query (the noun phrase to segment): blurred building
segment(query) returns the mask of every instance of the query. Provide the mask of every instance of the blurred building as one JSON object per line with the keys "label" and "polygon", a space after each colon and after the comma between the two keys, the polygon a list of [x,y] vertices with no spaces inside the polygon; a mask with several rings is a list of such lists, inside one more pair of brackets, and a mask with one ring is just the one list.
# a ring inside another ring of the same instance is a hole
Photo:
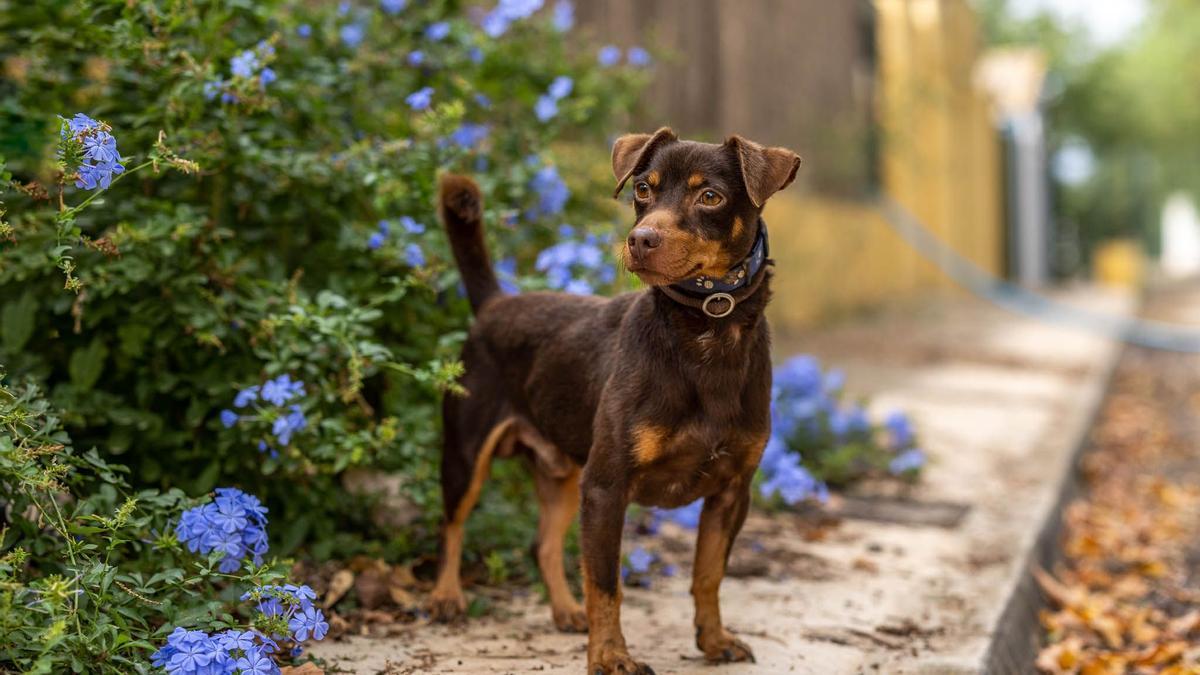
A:
{"label": "blurred building", "polygon": [[[1021,182],[1016,176],[1045,180],[1044,169],[1008,171],[994,92],[980,72],[983,44],[975,16],[966,0],[754,0],[594,0],[577,6],[581,24],[603,41],[623,46],[646,45],[660,56],[655,83],[647,94],[640,130],[667,124],[688,135],[718,141],[735,131],[763,143],[793,147],[806,159],[797,188],[776,197],[768,207],[774,257],[778,263],[773,322],[784,329],[885,303],[901,302],[954,288],[953,283],[900,239],[874,207],[871,197],[882,192],[901,204],[953,250],[990,274],[1024,276],[1020,244],[1031,240],[1022,234],[1009,246],[1010,232],[1024,226],[1017,208],[1033,213],[1022,197],[1009,207],[1007,193]],[[1037,234],[1036,254],[1046,258],[1047,239]],[[1036,280],[1046,263],[1033,261]]]}

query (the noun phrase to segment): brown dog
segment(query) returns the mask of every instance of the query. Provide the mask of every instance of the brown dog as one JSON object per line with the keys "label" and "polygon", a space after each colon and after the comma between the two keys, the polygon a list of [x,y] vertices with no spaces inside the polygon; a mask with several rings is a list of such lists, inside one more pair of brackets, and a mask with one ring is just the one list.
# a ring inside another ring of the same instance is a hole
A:
{"label": "brown dog", "polygon": [[[770,296],[765,224],[759,218],[765,200],[794,181],[801,159],[788,149],[764,147],[736,136],[719,145],[682,141],[665,127],[652,135],[626,135],[617,140],[611,155],[618,193],[632,180],[636,221],[623,250],[624,263],[651,288],[609,299],[550,293],[502,294],[486,251],[479,189],[464,176],[444,176],[440,186],[440,210],[476,319],[463,350],[465,397],[447,396],[443,408],[445,437],[441,471],[445,511],[441,564],[429,609],[442,621],[461,616],[467,606],[458,577],[465,519],[475,504],[492,459],[520,453],[532,458],[541,512],[536,553],[558,628],[588,632],[588,673],[653,673],[649,667],[630,658],[620,626],[620,556],[624,516],[628,503],[674,508],[704,497],[692,581],[697,645],[712,662],[753,660],[751,649],[723,628],[717,597],[730,548],[747,514],[752,479],[768,437],[771,376],[768,327],[762,314]],[[586,612],[571,594],[563,568],[563,539],[582,500],[581,535]]]}

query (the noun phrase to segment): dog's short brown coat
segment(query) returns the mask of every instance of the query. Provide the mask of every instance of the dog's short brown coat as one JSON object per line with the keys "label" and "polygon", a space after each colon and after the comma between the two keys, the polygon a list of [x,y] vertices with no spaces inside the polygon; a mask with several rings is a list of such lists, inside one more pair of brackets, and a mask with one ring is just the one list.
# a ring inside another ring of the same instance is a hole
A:
{"label": "dog's short brown coat", "polygon": [[[464,521],[476,500],[492,459],[521,453],[532,460],[541,512],[536,552],[558,628],[589,631],[588,673],[653,672],[629,656],[620,627],[620,550],[624,516],[628,503],[674,508],[704,497],[693,575],[697,645],[710,661],[752,660],[751,649],[723,628],[717,597],[728,553],[746,515],[751,481],[769,433],[771,374],[768,331],[763,312],[770,296],[768,267],[763,268],[757,287],[724,318],[712,318],[669,297],[658,287],[700,274],[720,277],[746,256],[755,242],[761,210],[768,196],[793,182],[800,158],[783,148],[765,148],[736,136],[719,145],[680,141],[668,128],[651,135],[629,135],[616,141],[612,159],[618,194],[627,182],[634,181],[635,229],[623,253],[626,265],[652,287],[609,299],[550,293],[501,294],[486,251],[479,189],[467,177],[444,176],[440,186],[440,209],[476,318],[462,352],[466,396],[447,396],[444,402],[443,498],[446,512],[439,577],[429,607],[437,619],[460,616],[467,605],[458,579]],[[563,570],[562,540],[580,505],[586,611],[572,596]],[[634,234],[649,244],[636,247]]]}

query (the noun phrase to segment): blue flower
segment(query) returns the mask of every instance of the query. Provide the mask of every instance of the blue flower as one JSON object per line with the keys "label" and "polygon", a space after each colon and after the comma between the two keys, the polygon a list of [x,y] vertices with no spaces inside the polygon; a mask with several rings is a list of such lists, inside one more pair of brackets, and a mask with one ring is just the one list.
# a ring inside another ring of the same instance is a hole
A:
{"label": "blue flower", "polygon": [[387,14],[395,15],[404,10],[407,4],[407,0],[381,0],[381,7]]}
{"label": "blue flower", "polygon": [[252,77],[254,73],[259,67],[259,58],[256,52],[252,50],[247,50],[235,56],[230,61],[230,69],[233,76],[247,78]]}
{"label": "blue flower", "polygon": [[269,67],[264,67],[260,73],[260,85],[264,87],[277,80],[277,76],[274,70]]}
{"label": "blue flower", "polygon": [[322,612],[310,605],[298,612],[289,620],[288,627],[297,642],[302,642],[308,639],[310,635],[314,639],[319,640],[323,639],[327,632],[329,627]]}
{"label": "blue flower", "polygon": [[407,63],[412,66],[419,66],[423,64],[425,60],[425,55],[423,51],[419,50],[412,50],[407,57]]}
{"label": "blue flower", "polygon": [[489,109],[492,107],[492,103],[491,99],[484,94],[478,93],[474,95],[474,99],[477,105],[484,109]]}
{"label": "blue flower", "polygon": [[560,32],[567,32],[573,28],[575,21],[575,9],[572,0],[560,0],[554,5],[553,18],[552,20],[554,28]]}
{"label": "blue flower", "polygon": [[573,226],[564,223],[559,225],[557,229],[558,236],[564,239],[570,239],[575,237],[576,232]]}
{"label": "blue flower", "polygon": [[241,675],[277,675],[281,672],[279,667],[261,648],[255,647],[246,651],[236,662],[235,667],[239,670]]}
{"label": "blue flower", "polygon": [[65,127],[60,132],[64,139],[71,139],[79,143],[83,150],[75,187],[89,190],[99,188],[105,189],[110,186],[114,176],[124,172],[125,167],[119,163],[121,159],[116,146],[116,139],[109,133],[107,125],[81,113],[77,113],[72,119],[65,120]]}
{"label": "blue flower", "polygon": [[549,86],[547,92],[551,97],[557,101],[569,95],[573,88],[573,78],[564,75],[556,77]]}
{"label": "blue flower", "polygon": [[296,30],[298,36],[305,39],[310,37],[312,33],[312,29],[309,24],[305,23],[298,26]]}
{"label": "blue flower", "polygon": [[515,258],[510,257],[502,259],[495,264],[495,268],[500,286],[503,292],[511,294],[519,293],[519,288],[516,282],[517,267]]}
{"label": "blue flower", "polygon": [[567,293],[577,295],[591,295],[595,293],[593,286],[587,281],[583,279],[573,278],[564,285],[563,290]]}
{"label": "blue flower", "polygon": [[386,235],[381,232],[375,232],[368,238],[367,247],[371,250],[375,250],[381,247],[385,243]]}
{"label": "blue flower", "polygon": [[914,443],[914,434],[911,422],[907,415],[899,411],[894,411],[887,416],[884,422],[884,425],[889,435],[889,442],[891,447],[895,450],[900,450],[908,448]]}
{"label": "blue flower", "polygon": [[484,57],[482,50],[478,47],[472,46],[467,53],[468,58],[473,64],[478,64],[482,62]]}
{"label": "blue flower", "polygon": [[411,216],[402,216],[399,220],[401,225],[407,233],[415,235],[423,234],[426,230],[426,226],[416,221]]}
{"label": "blue flower", "polygon": [[408,243],[405,248],[405,262],[411,267],[422,267],[426,264],[426,259],[422,249],[417,243]]}
{"label": "blue flower", "polygon": [[225,428],[231,428],[238,422],[239,416],[234,411],[227,409],[220,411],[220,420]]}
{"label": "blue flower", "polygon": [[210,101],[216,98],[222,91],[225,85],[225,83],[221,80],[212,80],[214,81],[205,82],[202,89],[202,93],[205,99]]}
{"label": "blue flower", "polygon": [[649,571],[650,567],[657,557],[655,555],[647,551],[643,547],[639,546],[632,550],[628,556],[629,566],[633,573],[643,574]]}
{"label": "blue flower", "polygon": [[294,380],[287,374],[283,374],[267,382],[262,386],[261,396],[264,401],[280,406],[297,397],[305,394],[303,382]]}
{"label": "blue flower", "polygon": [[621,60],[621,49],[613,45],[606,45],[599,50],[597,57],[599,65],[606,68],[616,65]]}
{"label": "blue flower", "polygon": [[339,32],[340,39],[345,46],[351,49],[357,48],[362,42],[365,36],[365,29],[363,25],[356,23],[351,23],[342,27]]}
{"label": "blue flower", "polygon": [[480,124],[463,123],[449,137],[451,142],[463,149],[470,149],[482,143],[488,136],[490,132],[490,125]]}
{"label": "blue flower", "polygon": [[406,97],[405,101],[413,110],[420,111],[428,109],[431,104],[434,91],[432,87],[426,86],[412,93]]}
{"label": "blue flower", "polygon": [[338,5],[337,10],[338,15],[343,16],[347,15],[351,11],[352,7],[350,0],[340,0]]}
{"label": "blue flower", "polygon": [[821,393],[823,381],[819,363],[814,357],[807,355],[800,355],[788,360],[775,371],[775,386],[777,398],[807,398]]}
{"label": "blue flower", "polygon": [[534,176],[530,183],[530,187],[538,196],[539,200],[535,215],[555,215],[562,212],[569,197],[570,191],[559,174],[557,168],[551,165],[540,169]]}
{"label": "blue flower", "polygon": [[627,60],[630,65],[637,67],[645,67],[651,64],[651,58],[646,49],[636,46],[628,49],[627,54]]}
{"label": "blue flower", "polygon": [[668,520],[688,529],[694,529],[698,527],[703,506],[703,499],[698,499],[690,504],[673,509],[655,509],[656,516],[664,520]]}
{"label": "blue flower", "polygon": [[777,495],[789,506],[814,498],[822,502],[828,500],[828,491],[824,483],[815,479],[800,463],[800,456],[796,453],[787,451],[772,460],[772,465],[769,469],[764,467],[766,478],[760,485],[760,493],[767,498]]}
{"label": "blue flower", "polygon": [[276,418],[272,424],[272,432],[280,444],[285,446],[288,445],[294,433],[307,427],[307,420],[299,405],[295,404],[289,407],[289,412]]}
{"label": "blue flower", "polygon": [[99,129],[103,127],[102,123],[82,113],[77,113],[70,119],[65,121],[68,129],[61,131],[63,138],[74,137],[84,133]]}
{"label": "blue flower", "polygon": [[258,400],[260,388],[257,384],[240,390],[236,395],[233,404],[235,408],[241,408],[245,407],[249,404]]}
{"label": "blue flower", "polygon": [[919,470],[926,464],[926,456],[921,450],[913,448],[905,451],[891,460],[889,464],[889,472],[894,475],[898,475]]}
{"label": "blue flower", "polygon": [[551,96],[547,95],[543,95],[538,98],[534,108],[535,115],[540,122],[547,122],[558,114],[558,107],[557,100]]}
{"label": "blue flower", "polygon": [[450,34],[451,30],[450,24],[445,21],[441,21],[432,24],[427,27],[424,34],[426,39],[436,42],[443,40]]}

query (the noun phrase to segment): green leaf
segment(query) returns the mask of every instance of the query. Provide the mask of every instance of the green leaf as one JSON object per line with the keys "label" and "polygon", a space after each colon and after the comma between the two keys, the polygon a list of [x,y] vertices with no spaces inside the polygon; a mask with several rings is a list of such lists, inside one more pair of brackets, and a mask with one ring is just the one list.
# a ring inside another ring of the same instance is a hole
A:
{"label": "green leaf", "polygon": [[26,292],[18,300],[4,304],[3,310],[0,314],[0,340],[3,344],[4,350],[10,354],[14,354],[20,351],[32,336],[38,304],[31,292]]}
{"label": "green leaf", "polygon": [[72,384],[81,391],[90,391],[99,379],[104,369],[105,361],[109,353],[107,347],[100,337],[95,337],[87,347],[74,350],[69,360],[68,371]]}

